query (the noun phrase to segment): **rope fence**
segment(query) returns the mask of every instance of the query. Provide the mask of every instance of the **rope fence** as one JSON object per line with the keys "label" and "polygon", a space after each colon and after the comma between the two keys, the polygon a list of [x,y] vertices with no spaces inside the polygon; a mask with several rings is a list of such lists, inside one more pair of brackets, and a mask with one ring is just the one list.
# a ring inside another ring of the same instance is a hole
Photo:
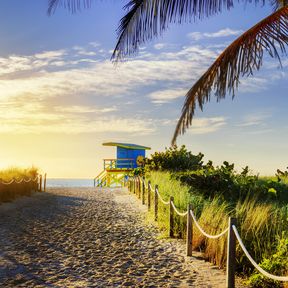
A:
{"label": "rope fence", "polygon": [[288,277],[282,276],[277,276],[269,273],[263,269],[256,263],[247,250],[244,244],[243,243],[241,238],[235,225],[232,226],[232,227],[239,244],[243,251],[246,256],[254,267],[261,273],[265,276],[276,281],[288,281]]}
{"label": "rope fence", "polygon": [[[21,185],[30,184],[28,183],[35,185],[33,188],[35,188],[35,190],[40,192],[44,191],[44,192],[46,191],[47,175],[45,172],[44,177],[44,181],[42,175],[38,175],[33,178],[32,177],[28,178],[22,177],[24,178],[18,179],[14,178],[9,181],[5,181],[1,179],[0,180],[0,186],[1,184],[8,187],[14,184],[23,184]],[[43,186],[42,184],[43,182]]]}
{"label": "rope fence", "polygon": [[158,190],[158,189],[159,188],[155,189],[155,191],[157,194],[160,201],[165,205],[169,205],[170,203],[170,201],[165,201],[161,196]]}
{"label": "rope fence", "polygon": [[38,178],[38,176],[34,177],[36,178],[23,178],[18,180],[16,179],[11,179],[11,180],[7,182],[2,180],[3,179],[0,179],[0,183],[4,185],[9,185],[13,183],[15,183],[19,184],[23,182],[29,183],[30,182],[35,182]]}
{"label": "rope fence", "polygon": [[175,221],[174,212],[181,217],[187,217],[186,242],[186,246],[187,256],[192,256],[193,225],[193,223],[202,234],[208,238],[213,239],[217,239],[226,235],[227,234],[227,255],[226,288],[235,288],[235,278],[236,256],[236,242],[238,242],[244,253],[254,267],[262,274],[267,277],[276,281],[288,281],[288,277],[272,275],[263,269],[256,263],[247,250],[236,228],[236,219],[229,216],[229,225],[222,232],[216,235],[209,235],[200,225],[193,211],[191,204],[187,204],[187,212],[182,212],[174,205],[174,198],[171,196],[166,202],[160,194],[158,185],[155,185],[155,189],[153,189],[150,180],[146,186],[145,177],[136,177],[129,177],[127,186],[129,191],[134,193],[140,200],[142,197],[142,204],[144,204],[147,199],[148,210],[151,211],[151,204],[152,194],[154,194],[154,217],[155,221],[158,221],[158,206],[159,200],[163,205],[168,206],[169,204],[169,236],[173,238]]}
{"label": "rope fence", "polygon": [[174,202],[171,202],[171,204],[173,208],[177,215],[181,217],[185,217],[188,213],[188,211],[184,212],[180,212],[175,205]]}
{"label": "rope fence", "polygon": [[215,235],[211,235],[204,231],[198,222],[192,210],[189,211],[192,218],[195,224],[195,225],[202,234],[208,238],[212,239],[216,239],[221,237],[225,235],[228,232],[229,228],[228,226],[224,231],[219,234]]}

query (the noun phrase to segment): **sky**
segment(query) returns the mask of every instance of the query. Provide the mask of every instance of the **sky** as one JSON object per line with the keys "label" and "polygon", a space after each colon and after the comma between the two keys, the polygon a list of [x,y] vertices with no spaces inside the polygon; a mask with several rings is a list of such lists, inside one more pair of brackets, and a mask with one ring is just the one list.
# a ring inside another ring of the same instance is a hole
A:
{"label": "sky", "polygon": [[[1,0],[0,5],[0,113],[0,169],[12,166],[30,167],[35,166],[52,178],[93,178],[101,171],[104,158],[115,158],[115,147],[104,147],[101,143],[113,141],[138,144],[151,147],[150,154],[170,146],[173,133],[183,105],[185,94],[213,62],[225,47],[250,27],[272,12],[272,7],[250,4],[238,4],[231,10],[209,18],[179,25],[173,24],[163,35],[140,47],[138,55],[116,66],[110,60],[117,37],[116,31],[119,21],[125,12],[122,8],[128,1],[94,1],[91,8],[72,14],[60,6],[52,16],[47,16],[48,0]],[[288,165],[287,147],[288,139],[288,99],[287,95],[288,81],[288,58],[284,56],[281,67],[276,59],[265,57],[262,68],[251,77],[243,78],[234,99],[229,95],[217,104],[213,97],[211,102],[205,105],[203,111],[197,109],[192,126],[177,142],[179,146],[183,144],[194,154],[203,153],[206,161],[211,160],[218,166],[225,160],[235,164],[238,171],[247,164],[253,173],[263,175],[273,175],[277,169],[285,170]]]}

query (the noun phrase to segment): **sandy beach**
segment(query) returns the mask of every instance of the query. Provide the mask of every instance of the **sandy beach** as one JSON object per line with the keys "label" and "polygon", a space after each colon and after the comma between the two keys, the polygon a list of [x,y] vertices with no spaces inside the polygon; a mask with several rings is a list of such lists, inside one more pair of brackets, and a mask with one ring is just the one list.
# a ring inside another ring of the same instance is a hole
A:
{"label": "sandy beach", "polygon": [[185,245],[183,241],[175,240],[159,239],[159,232],[156,227],[145,220],[147,207],[141,205],[134,195],[129,194],[126,189],[88,188],[51,188],[45,193],[37,193],[30,197],[24,197],[13,202],[0,205],[0,287],[134,287],[225,287],[225,275],[223,271],[200,258],[200,253],[194,253],[194,257],[185,257]]}

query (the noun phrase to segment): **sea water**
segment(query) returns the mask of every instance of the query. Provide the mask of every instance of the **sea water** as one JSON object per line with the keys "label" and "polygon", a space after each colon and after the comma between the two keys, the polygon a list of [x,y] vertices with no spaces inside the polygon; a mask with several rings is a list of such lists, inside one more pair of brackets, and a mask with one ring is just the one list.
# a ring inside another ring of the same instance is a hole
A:
{"label": "sea water", "polygon": [[94,185],[94,180],[92,179],[76,179],[54,178],[47,178],[47,187],[93,187]]}

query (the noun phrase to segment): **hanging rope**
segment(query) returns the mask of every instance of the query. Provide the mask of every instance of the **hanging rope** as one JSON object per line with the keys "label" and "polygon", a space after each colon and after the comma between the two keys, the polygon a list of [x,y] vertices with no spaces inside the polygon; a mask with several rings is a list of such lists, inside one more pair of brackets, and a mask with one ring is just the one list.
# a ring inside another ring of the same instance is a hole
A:
{"label": "hanging rope", "polygon": [[32,182],[33,182],[37,181],[38,177],[37,175],[33,180],[33,178],[29,178],[27,179],[23,178],[18,180],[14,179],[11,179],[11,180],[7,182],[2,180],[0,180],[1,181],[0,183],[4,185],[10,185],[15,182],[17,184],[19,184],[23,182],[23,181],[27,183]]}
{"label": "hanging rope", "polygon": [[13,183],[15,180],[13,179],[8,182],[2,181],[1,179],[1,184],[5,185],[9,185]]}
{"label": "hanging rope", "polygon": [[196,226],[202,234],[206,236],[206,237],[211,239],[215,239],[219,238],[224,235],[228,232],[229,228],[227,227],[224,231],[217,235],[211,235],[205,232],[201,227],[197,221],[197,220],[192,210],[190,210],[190,214],[192,217],[194,221]]}
{"label": "hanging rope", "polygon": [[173,201],[172,200],[171,204],[174,210],[179,216],[184,217],[188,214],[188,211],[184,212],[180,212],[176,207]]}
{"label": "hanging rope", "polygon": [[164,200],[161,196],[158,190],[155,190],[161,202],[165,205],[169,205],[170,203],[170,201],[164,201]]}
{"label": "hanging rope", "polygon": [[236,227],[233,224],[232,226],[233,230],[238,241],[243,251],[253,266],[261,273],[265,276],[271,279],[278,281],[288,281],[288,277],[282,276],[278,276],[271,274],[267,272],[258,265],[251,256],[244,245],[240,236],[238,232]]}

